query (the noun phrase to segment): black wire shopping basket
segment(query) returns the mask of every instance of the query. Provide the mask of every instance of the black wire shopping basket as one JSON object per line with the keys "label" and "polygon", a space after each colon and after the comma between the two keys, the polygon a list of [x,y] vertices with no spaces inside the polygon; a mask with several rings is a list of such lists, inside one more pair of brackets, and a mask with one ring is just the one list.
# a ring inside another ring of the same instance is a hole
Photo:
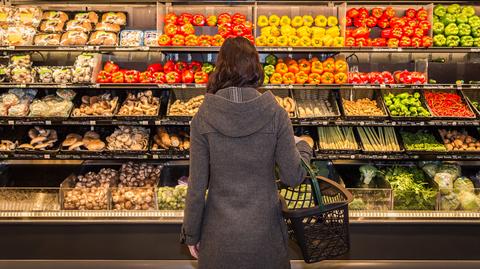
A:
{"label": "black wire shopping basket", "polygon": [[311,169],[309,165],[302,160],[302,164],[309,174],[301,185],[294,187],[290,187],[280,184],[279,186],[283,215],[287,224],[289,237],[299,245],[306,263],[312,263],[336,257],[344,254],[348,252],[350,247],[349,228],[348,205],[353,199],[352,194],[347,190],[335,182],[324,177],[319,176]]}

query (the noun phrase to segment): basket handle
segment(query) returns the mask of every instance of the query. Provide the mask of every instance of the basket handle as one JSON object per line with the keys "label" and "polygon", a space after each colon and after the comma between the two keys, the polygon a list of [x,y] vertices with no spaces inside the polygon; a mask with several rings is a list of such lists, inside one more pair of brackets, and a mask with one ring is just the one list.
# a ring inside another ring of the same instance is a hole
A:
{"label": "basket handle", "polygon": [[324,209],[324,205],[321,192],[319,185],[317,181],[317,175],[316,173],[306,161],[302,158],[301,157],[301,161],[302,165],[309,175],[311,179],[312,189],[314,196],[314,198],[316,201],[319,209],[322,210]]}

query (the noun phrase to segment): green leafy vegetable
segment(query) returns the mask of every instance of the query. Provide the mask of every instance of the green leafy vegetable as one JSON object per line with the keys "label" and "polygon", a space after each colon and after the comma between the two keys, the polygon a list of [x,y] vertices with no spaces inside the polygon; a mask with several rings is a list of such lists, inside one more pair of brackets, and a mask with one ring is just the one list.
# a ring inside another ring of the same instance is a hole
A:
{"label": "green leafy vegetable", "polygon": [[414,151],[446,151],[445,146],[436,140],[436,138],[431,134],[420,130],[415,133],[405,132],[400,132],[406,149]]}

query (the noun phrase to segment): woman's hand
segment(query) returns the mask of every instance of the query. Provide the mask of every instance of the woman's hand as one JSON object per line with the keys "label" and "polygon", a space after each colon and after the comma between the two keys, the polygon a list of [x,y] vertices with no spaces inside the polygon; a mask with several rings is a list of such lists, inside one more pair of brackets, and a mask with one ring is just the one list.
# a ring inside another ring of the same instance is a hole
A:
{"label": "woman's hand", "polygon": [[188,245],[189,250],[191,255],[195,258],[198,259],[200,244],[200,243],[195,244],[197,245]]}

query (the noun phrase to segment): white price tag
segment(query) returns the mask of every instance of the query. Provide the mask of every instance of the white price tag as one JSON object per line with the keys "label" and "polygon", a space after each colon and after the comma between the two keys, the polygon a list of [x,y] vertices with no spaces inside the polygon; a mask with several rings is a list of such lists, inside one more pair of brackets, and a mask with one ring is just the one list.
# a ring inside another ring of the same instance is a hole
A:
{"label": "white price tag", "polygon": [[92,120],[88,122],[90,123],[88,124],[92,125],[96,125],[96,121],[94,120]]}
{"label": "white price tag", "polygon": [[8,120],[8,125],[15,125],[15,121],[11,120]]}
{"label": "white price tag", "polygon": [[293,51],[293,48],[292,47],[288,47],[287,50],[288,51]]}
{"label": "white price tag", "polygon": [[67,88],[67,84],[61,84],[57,86],[60,88]]}
{"label": "white price tag", "polygon": [[153,154],[152,157],[154,159],[159,159],[159,155],[155,154]]}
{"label": "white price tag", "polygon": [[471,48],[471,52],[480,52],[480,48]]}
{"label": "white price tag", "polygon": [[185,89],[187,86],[186,84],[182,83],[181,86],[181,88]]}
{"label": "white price tag", "polygon": [[50,125],[53,123],[49,120],[46,120],[45,123],[45,125]]}
{"label": "white price tag", "polygon": [[44,154],[44,159],[50,159],[50,154]]}
{"label": "white price tag", "polygon": [[140,124],[143,125],[148,125],[148,121],[144,120],[145,121],[140,121]]}
{"label": "white price tag", "polygon": [[155,120],[155,125],[161,125],[161,121],[159,120]]}

